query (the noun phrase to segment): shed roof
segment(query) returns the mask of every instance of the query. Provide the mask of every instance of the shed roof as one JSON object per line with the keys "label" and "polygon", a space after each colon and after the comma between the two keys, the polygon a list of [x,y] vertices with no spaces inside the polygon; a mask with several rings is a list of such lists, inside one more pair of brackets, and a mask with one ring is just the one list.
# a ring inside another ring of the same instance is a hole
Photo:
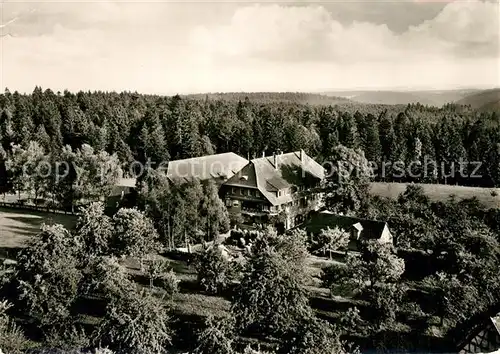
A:
{"label": "shed roof", "polygon": [[338,227],[348,232],[352,228],[361,229],[360,238],[365,240],[374,239],[380,239],[387,224],[387,222],[370,220],[347,216],[332,213],[328,211],[324,211],[320,212],[312,213],[309,219],[304,226],[307,232],[318,233],[323,229],[328,228]]}

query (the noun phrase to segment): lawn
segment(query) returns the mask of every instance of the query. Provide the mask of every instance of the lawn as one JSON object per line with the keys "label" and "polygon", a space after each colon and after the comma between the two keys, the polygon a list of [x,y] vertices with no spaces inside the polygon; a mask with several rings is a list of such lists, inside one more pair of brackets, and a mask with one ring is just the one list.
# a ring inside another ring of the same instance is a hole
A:
{"label": "lawn", "polygon": [[[434,184],[418,184],[422,186],[425,193],[432,201],[444,201],[453,195],[459,199],[467,199],[475,197],[487,208],[500,208],[500,188],[492,188],[470,187],[450,185]],[[403,183],[395,183],[373,182],[371,185],[371,194],[383,197],[393,198],[394,199],[404,192],[407,184]],[[493,192],[497,192],[498,195],[492,195]]]}
{"label": "lawn", "polygon": [[0,249],[23,247],[28,239],[39,231],[42,224],[45,223],[50,224],[55,223],[60,224],[70,229],[74,227],[76,222],[76,217],[71,215],[57,214],[20,209],[8,208],[0,208]]}

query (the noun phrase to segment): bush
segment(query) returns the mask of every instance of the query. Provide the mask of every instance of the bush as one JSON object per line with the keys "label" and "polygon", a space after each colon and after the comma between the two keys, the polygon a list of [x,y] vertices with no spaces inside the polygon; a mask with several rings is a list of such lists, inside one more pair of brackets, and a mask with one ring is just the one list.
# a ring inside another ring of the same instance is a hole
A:
{"label": "bush", "polygon": [[61,328],[52,328],[50,332],[46,335],[45,339],[45,343],[48,348],[55,349],[59,349],[65,352],[82,350],[90,346],[90,339],[82,328],[79,328],[75,326],[71,326],[69,329]]}
{"label": "bush", "polygon": [[253,349],[249,346],[247,346],[244,351],[243,354],[274,354],[272,353],[267,351],[263,351],[259,348],[256,350]]}
{"label": "bush", "polygon": [[[261,235],[262,233],[256,230],[249,230],[251,231],[238,229],[236,230],[231,230],[230,235],[226,240],[224,244],[232,245],[240,247],[244,247],[250,243],[254,243]],[[244,244],[240,241],[243,240]]]}
{"label": "bush", "polygon": [[178,292],[178,288],[179,280],[176,275],[174,271],[171,268],[169,271],[161,275],[158,280],[159,280],[159,286],[170,296],[172,296]]}
{"label": "bush", "polygon": [[239,213],[229,213],[230,226],[235,227],[244,223],[245,220],[244,220],[243,216]]}
{"label": "bush", "polygon": [[88,353],[91,354],[113,354],[115,353],[111,350],[107,348],[97,348],[94,353]]}
{"label": "bush", "polygon": [[23,350],[27,348],[29,342],[25,337],[23,331],[7,316],[6,312],[12,305],[5,300],[0,303],[0,348],[9,354],[19,354],[23,352]]}
{"label": "bush", "polygon": [[149,277],[150,281],[150,288],[153,288],[155,282],[163,289],[171,296],[175,294],[178,290],[178,285],[179,281],[173,271],[169,266],[169,262],[161,258],[152,258],[147,261],[146,268],[145,270]]}

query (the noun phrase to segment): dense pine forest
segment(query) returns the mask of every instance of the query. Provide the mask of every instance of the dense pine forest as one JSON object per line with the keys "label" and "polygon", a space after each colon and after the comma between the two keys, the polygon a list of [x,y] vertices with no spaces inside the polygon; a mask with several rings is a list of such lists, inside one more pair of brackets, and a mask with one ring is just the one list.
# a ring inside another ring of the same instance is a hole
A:
{"label": "dense pine forest", "polygon": [[[7,89],[0,97],[0,138],[4,155],[10,153],[13,145],[27,146],[30,141],[37,141],[47,153],[58,154],[64,146],[68,145],[75,149],[86,143],[98,151],[106,150],[110,155],[116,153],[122,165],[126,166],[134,160],[144,162],[150,159],[155,163],[171,160],[231,151],[250,158],[280,151],[293,151],[301,148],[321,162],[331,155],[333,147],[339,144],[364,151],[366,158],[378,166],[377,180],[401,182],[417,182],[455,184],[489,187],[500,185],[500,119],[497,113],[476,112],[470,107],[449,104],[439,108],[413,104],[405,106],[366,105],[339,98],[295,93],[223,94],[164,97],[127,92],[57,92],[36,87],[31,95],[12,93]],[[380,173],[383,162],[398,162],[406,166],[419,160],[422,173],[404,174],[392,173],[390,166]],[[465,166],[463,174],[458,173],[460,161],[479,162]],[[423,173],[427,161],[437,161],[437,168],[432,166]]]}

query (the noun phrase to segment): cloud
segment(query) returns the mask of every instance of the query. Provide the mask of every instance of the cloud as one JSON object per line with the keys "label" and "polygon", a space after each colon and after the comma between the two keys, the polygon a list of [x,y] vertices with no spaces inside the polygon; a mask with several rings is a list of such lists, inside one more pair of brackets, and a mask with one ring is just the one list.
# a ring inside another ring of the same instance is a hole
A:
{"label": "cloud", "polygon": [[435,49],[440,45],[453,50],[450,54],[460,56],[479,56],[497,57],[500,55],[499,48],[500,39],[499,34],[500,22],[499,17],[499,2],[461,2],[457,1],[448,5],[433,19],[426,21],[418,26],[411,27],[407,33],[403,36],[403,40],[413,41],[417,44],[422,43],[427,43],[429,49]]}
{"label": "cloud", "polygon": [[[8,28],[17,37],[3,37],[0,41],[0,86],[30,92],[36,84],[56,90],[71,89],[133,90],[160,93],[219,91],[314,90],[333,88],[378,87],[447,87],[457,85],[499,85],[498,68],[498,3],[458,2],[442,5],[439,13],[422,21],[414,19],[431,10],[418,10],[434,4],[404,3],[418,9],[406,16],[401,3],[374,2],[370,16],[363,15],[358,3],[342,2],[339,6],[302,3],[299,7],[280,4],[251,5],[234,3],[108,2],[41,1],[36,3],[4,3],[2,18],[9,19],[35,7],[36,11],[19,19]],[[397,27],[404,30],[394,30],[393,23],[384,20],[383,6],[399,15]],[[343,12],[360,20],[341,21]]]}
{"label": "cloud", "polygon": [[387,25],[356,21],[349,25],[344,25],[333,19],[331,14],[323,6],[295,7],[276,5],[255,5],[238,9],[228,24],[208,28],[201,26],[194,30],[191,37],[194,44],[212,55],[222,57],[247,58],[257,58],[280,61],[330,61],[343,63],[357,61],[391,60],[424,53],[428,56],[468,56],[470,48],[481,48],[480,55],[498,56],[499,30],[498,3],[478,2],[455,2],[449,4],[435,17],[417,26],[413,26],[401,34],[394,33]]}

